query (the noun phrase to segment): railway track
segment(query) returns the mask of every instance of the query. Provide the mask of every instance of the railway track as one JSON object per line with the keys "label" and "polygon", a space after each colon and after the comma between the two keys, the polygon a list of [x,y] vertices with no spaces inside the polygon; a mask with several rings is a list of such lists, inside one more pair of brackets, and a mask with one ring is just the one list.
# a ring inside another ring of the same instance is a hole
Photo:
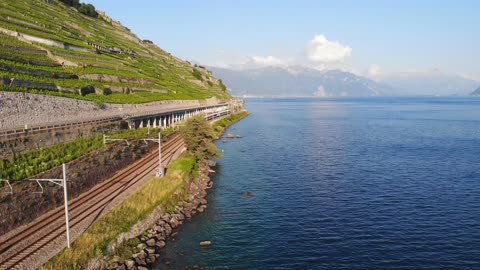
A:
{"label": "railway track", "polygon": [[[66,241],[66,235],[63,207],[59,207],[31,223],[3,236],[0,237],[0,270],[5,269],[29,269],[39,267],[43,262],[35,262],[39,265],[34,265],[28,260],[35,255],[48,253],[49,245],[57,242]],[[111,178],[79,196],[79,197],[69,202],[70,222],[70,230],[77,236],[83,231],[101,215],[104,210],[110,206],[112,202],[142,180],[146,176],[152,173],[158,165],[158,152],[154,151],[144,158],[131,166],[121,171]],[[183,139],[176,133],[168,142],[162,145],[162,165],[165,166],[170,162],[176,152],[183,148]]]}

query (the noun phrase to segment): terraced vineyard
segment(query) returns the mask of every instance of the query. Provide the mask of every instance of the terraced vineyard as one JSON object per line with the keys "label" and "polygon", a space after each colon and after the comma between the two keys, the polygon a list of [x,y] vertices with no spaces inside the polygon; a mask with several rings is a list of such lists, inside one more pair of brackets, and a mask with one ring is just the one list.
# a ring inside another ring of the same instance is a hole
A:
{"label": "terraced vineyard", "polygon": [[[85,138],[80,138],[73,141],[59,144],[52,146],[12,155],[7,158],[0,159],[0,179],[9,179],[14,181],[24,179],[59,166],[63,163],[67,163],[91,151],[104,147],[102,135]],[[109,133],[110,139],[123,139],[134,140],[147,137],[145,129],[139,129],[135,130],[119,130]],[[163,139],[174,133],[173,127],[161,130]],[[155,138],[160,130],[152,128],[151,132]],[[0,188],[4,187],[4,182],[0,182]],[[1,142],[0,147],[5,147]]]}
{"label": "terraced vineyard", "polygon": [[200,67],[193,67],[188,62],[178,59],[147,40],[141,40],[118,22],[101,12],[98,18],[89,17],[57,0],[2,0],[0,6],[0,90],[40,93],[107,103],[142,103],[161,100],[182,99],[203,99],[213,97],[225,99],[230,97],[221,81],[213,77],[210,72]]}

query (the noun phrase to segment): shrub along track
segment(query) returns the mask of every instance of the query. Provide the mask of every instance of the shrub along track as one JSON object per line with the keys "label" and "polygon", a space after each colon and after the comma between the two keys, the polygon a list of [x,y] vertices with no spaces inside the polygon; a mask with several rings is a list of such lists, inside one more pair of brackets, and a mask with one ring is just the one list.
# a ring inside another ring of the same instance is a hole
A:
{"label": "shrub along track", "polygon": [[[60,250],[51,246],[65,246],[66,238],[64,210],[62,206],[44,215],[33,222],[17,229],[0,237],[0,269],[35,269]],[[158,165],[158,152],[154,151],[146,157],[120,172],[110,179],[96,186],[69,203],[70,226],[72,239],[76,238],[108,208],[112,206],[112,201],[132,190],[133,186],[152,173]],[[168,142],[162,145],[162,165],[166,165],[174,158],[174,154],[184,148],[183,139],[176,133]]]}

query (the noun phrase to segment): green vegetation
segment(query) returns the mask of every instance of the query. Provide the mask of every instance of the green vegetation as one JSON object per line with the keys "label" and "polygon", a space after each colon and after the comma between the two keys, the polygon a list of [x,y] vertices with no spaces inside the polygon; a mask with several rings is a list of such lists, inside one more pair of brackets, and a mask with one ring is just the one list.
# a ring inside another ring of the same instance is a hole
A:
{"label": "green vegetation", "polygon": [[[121,233],[128,232],[133,225],[147,217],[156,207],[160,206],[163,212],[172,212],[179,201],[185,200],[187,196],[185,179],[190,176],[198,177],[198,162],[204,161],[208,158],[219,154],[212,142],[215,133],[207,121],[201,116],[189,118],[181,129],[188,151],[183,154],[169,165],[165,177],[152,179],[142,186],[125,200],[101,217],[94,223],[73,243],[71,249],[65,249],[40,268],[43,269],[80,269],[89,259],[99,256],[108,256],[119,255],[121,260],[131,257],[140,241],[136,238],[126,241],[116,248],[115,254],[108,254],[108,247]],[[223,127],[245,116],[247,112],[242,112],[228,117],[217,122],[216,126]]]}
{"label": "green vegetation", "polygon": [[91,4],[82,4],[78,7],[78,11],[81,13],[90,17],[97,18],[99,14],[96,12],[95,7]]}
{"label": "green vegetation", "polygon": [[43,149],[39,149],[19,154],[15,154],[6,159],[0,160],[0,179],[18,180],[26,178],[50,169],[77,158],[82,155],[94,149],[101,147],[103,142],[100,135],[92,138],[82,138],[78,139],[73,142],[59,144]]}
{"label": "green vegetation", "polygon": [[202,76],[202,74],[198,69],[194,69],[192,73],[193,76],[198,80],[202,81],[204,80]]}
{"label": "green vegetation", "polygon": [[[0,179],[19,180],[27,178],[73,160],[93,150],[103,147],[103,135],[86,138],[80,138],[70,142],[59,144],[45,148],[41,148],[31,151],[13,155],[5,159],[0,159]],[[132,139],[147,138],[147,129],[137,129],[135,130],[120,130],[109,133],[109,138]],[[170,135],[173,131],[172,127],[161,131],[163,137]],[[150,137],[155,139],[160,129],[150,129]]]}
{"label": "green vegetation", "polygon": [[[132,226],[144,218],[154,210],[157,206],[161,206],[165,212],[172,210],[179,200],[185,199],[183,195],[175,195],[177,190],[182,190],[186,184],[184,180],[189,174],[193,174],[196,162],[194,157],[191,154],[185,153],[180,157],[174,161],[170,165],[165,177],[159,178],[153,178],[141,187],[124,201],[115,207],[110,211],[101,217],[80,236],[72,245],[71,249],[65,249],[40,268],[43,269],[79,269],[86,263],[88,259],[97,256],[104,256],[108,255],[107,248],[110,242],[114,240],[119,234],[129,231]],[[119,251],[124,259],[132,253],[129,247],[135,244],[137,240],[132,240],[122,245]]]}
{"label": "green vegetation", "polygon": [[[0,27],[20,34],[5,35],[0,33],[0,77],[22,80],[29,82],[21,85],[6,83],[0,85],[0,91],[16,91],[46,94],[106,103],[143,103],[161,100],[184,99],[203,99],[213,97],[224,99],[230,98],[223,84],[211,79],[209,73],[200,67],[193,67],[187,62],[179,59],[164,51],[147,39],[141,40],[116,21],[102,14],[98,14],[98,18],[87,17],[79,12],[83,12],[95,17],[94,7],[88,4],[82,4],[77,0],[51,0],[47,1],[29,0],[24,1],[6,0],[0,2]],[[112,90],[112,95],[93,94],[82,96],[77,91],[89,84],[101,89],[108,88]],[[60,47],[29,41],[23,38],[22,34],[60,42]],[[78,12],[72,7],[78,8]],[[98,75],[108,75],[103,77]]]}
{"label": "green vegetation", "polygon": [[192,153],[195,157],[197,161],[205,160],[211,157],[217,158],[221,156],[221,154],[215,145],[212,141],[215,137],[214,131],[211,125],[205,120],[203,116],[198,115],[191,118],[187,119],[184,126],[180,130],[185,142],[188,151]]}
{"label": "green vegetation", "polygon": [[98,13],[96,11],[94,6],[90,4],[79,3],[79,0],[59,0],[69,6],[75,7],[79,12],[83,14],[91,17],[96,18],[98,17]]}
{"label": "green vegetation", "polygon": [[67,5],[77,8],[80,4],[79,0],[59,0],[62,2]]}
{"label": "green vegetation", "polygon": [[227,90],[226,86],[224,85],[222,80],[220,79],[219,81],[220,87],[222,90],[222,91],[226,92]]}
{"label": "green vegetation", "polygon": [[240,120],[248,115],[248,111],[240,111],[242,112],[231,114],[224,118],[217,121],[213,124],[213,131],[214,129],[216,136],[214,137],[219,137],[221,133],[225,128],[234,123]]}

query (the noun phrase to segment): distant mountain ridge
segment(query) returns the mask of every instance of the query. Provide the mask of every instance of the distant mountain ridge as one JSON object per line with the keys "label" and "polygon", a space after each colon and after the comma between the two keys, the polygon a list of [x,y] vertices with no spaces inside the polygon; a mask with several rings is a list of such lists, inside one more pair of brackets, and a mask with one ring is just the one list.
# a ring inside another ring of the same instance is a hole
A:
{"label": "distant mountain ridge", "polygon": [[227,85],[232,95],[241,96],[265,96],[269,97],[282,96],[297,96],[306,97],[310,96],[327,97],[350,96],[385,96],[408,95],[468,95],[478,86],[478,82],[454,75],[446,74],[438,70],[424,71],[425,72],[415,71],[391,74],[381,77],[376,81],[349,72],[338,70],[326,70],[322,71],[310,68],[299,66],[278,67],[274,66],[269,66],[258,68],[245,68],[241,69],[212,67],[208,67],[216,77],[221,78]]}
{"label": "distant mountain ridge", "polygon": [[424,71],[415,71],[396,73],[384,76],[380,80],[380,81],[397,89],[402,89],[404,93],[402,94],[413,95],[468,95],[480,84],[478,82],[455,75],[443,73],[442,71],[435,69],[434,70]]}
{"label": "distant mountain ridge", "polygon": [[470,95],[475,96],[480,96],[480,85],[478,88],[471,93],[470,94]]}
{"label": "distant mountain ridge", "polygon": [[369,96],[388,95],[394,90],[387,85],[379,83],[364,77],[358,76],[352,73],[336,70],[321,71],[309,68],[296,66],[287,68],[271,66],[253,69],[236,70],[214,67],[208,67],[213,73],[217,77],[222,79],[230,89],[232,95],[241,96],[309,96],[330,97],[343,96]]}

